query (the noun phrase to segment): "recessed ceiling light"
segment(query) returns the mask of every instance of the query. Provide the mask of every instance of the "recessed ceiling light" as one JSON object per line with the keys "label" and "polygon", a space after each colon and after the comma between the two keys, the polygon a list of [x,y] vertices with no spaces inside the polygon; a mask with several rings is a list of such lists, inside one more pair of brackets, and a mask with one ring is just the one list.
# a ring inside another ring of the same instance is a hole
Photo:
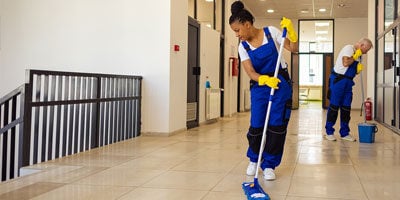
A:
{"label": "recessed ceiling light", "polygon": [[321,8],[320,10],[319,8],[319,12],[326,12],[326,9],[325,8]]}
{"label": "recessed ceiling light", "polygon": [[328,31],[315,31],[316,34],[328,34]]}
{"label": "recessed ceiling light", "polygon": [[309,13],[309,11],[307,10],[301,10],[300,12],[304,14]]}
{"label": "recessed ceiling light", "polygon": [[328,39],[325,37],[321,37],[320,36],[316,37],[316,40],[319,41],[325,41]]}
{"label": "recessed ceiling light", "polygon": [[329,22],[316,22],[315,25],[316,26],[322,27],[325,26],[329,26],[330,25]]}
{"label": "recessed ceiling light", "polygon": [[215,0],[204,0],[207,2],[213,2]]}
{"label": "recessed ceiling light", "polygon": [[274,13],[274,10],[272,9],[268,9],[267,12],[270,13]]}

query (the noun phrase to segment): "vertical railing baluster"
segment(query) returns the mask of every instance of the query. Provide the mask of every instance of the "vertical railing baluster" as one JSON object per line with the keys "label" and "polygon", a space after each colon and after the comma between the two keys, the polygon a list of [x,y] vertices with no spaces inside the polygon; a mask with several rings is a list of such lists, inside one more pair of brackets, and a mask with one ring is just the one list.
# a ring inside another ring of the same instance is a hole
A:
{"label": "vertical railing baluster", "polygon": [[[2,162],[5,167],[2,167],[2,178],[1,176],[2,181],[7,180],[9,176],[7,173],[7,169],[9,166],[7,161],[8,155],[8,150],[7,152],[8,146],[8,137],[9,131],[8,131],[4,133],[3,132],[2,147]],[[3,126],[5,126],[8,124],[9,108],[9,101],[8,101],[4,103],[3,120]]]}
{"label": "vertical railing baluster", "polygon": [[[86,121],[85,123],[86,107],[87,103],[81,103],[80,106],[80,132],[79,139],[80,137],[79,146],[78,152],[82,152],[84,151],[85,133],[85,127]],[[80,99],[86,99],[86,86],[87,82],[86,81],[87,77],[82,77],[81,84],[81,92],[79,100]]]}
{"label": "vertical railing baluster", "polygon": [[[98,129],[98,134],[97,132],[98,138],[98,146],[103,146],[105,139],[105,125],[104,121],[105,117],[104,113],[106,108],[106,103],[104,102],[97,102],[96,105],[97,109],[98,108],[97,112],[97,116],[96,125]],[[100,77],[97,79],[101,80],[105,80],[100,82],[102,83],[97,87],[98,95],[96,98],[98,99],[103,98],[105,98],[105,93],[106,83],[107,83],[105,78],[100,78]]]}
{"label": "vertical railing baluster", "polygon": [[[39,148],[38,144],[39,134],[39,117],[40,107],[34,107],[34,114],[33,118],[34,128],[32,135],[33,135],[33,151],[32,160],[33,164],[39,163],[38,162],[38,152]],[[41,76],[37,75],[36,76],[36,84],[34,90],[35,88],[34,98],[34,102],[39,102],[40,100],[40,96],[41,80]]]}
{"label": "vertical railing baluster", "polygon": [[[71,105],[65,104],[63,110],[63,142],[61,143],[62,145],[62,157],[66,156],[68,151],[68,140],[67,142],[69,130],[68,131],[70,122],[68,117],[70,106]],[[70,93],[69,89],[70,85],[70,80],[69,76],[65,76],[64,83],[64,96],[63,100],[69,100]]]}
{"label": "vertical railing baluster", "polygon": [[[99,143],[99,134],[101,134],[99,131],[100,118],[99,117],[100,105],[100,101],[96,101],[96,102],[94,105],[94,112],[95,114],[93,118],[92,129],[93,129],[92,140],[92,148],[98,147],[102,145],[100,144]],[[95,83],[94,81],[93,88],[93,97],[97,100],[101,99],[101,87],[102,83],[101,78],[100,76],[96,76]]]}
{"label": "vertical railing baluster", "polygon": [[[46,157],[46,151],[50,150],[49,149],[47,145],[47,130],[47,119],[48,121],[47,114],[47,106],[42,106],[42,112],[43,110],[42,119],[42,139],[41,137],[42,146],[40,154],[41,154],[41,162],[43,162],[47,160]],[[42,92],[43,96],[43,102],[47,102],[48,100],[48,93],[49,77],[46,75],[45,74],[43,81],[44,79],[43,87],[44,87]],[[40,100],[39,102],[41,102]]]}
{"label": "vertical railing baluster", "polygon": [[[15,176],[15,151],[16,133],[16,126],[15,126],[11,128],[11,132],[10,139],[11,140],[10,145],[10,179],[13,179]],[[17,119],[16,117],[17,109],[17,96],[14,96],[12,99],[11,114],[11,118],[10,122],[11,122]]]}
{"label": "vertical railing baluster", "polygon": [[[55,123],[56,127],[55,132],[55,153],[54,157],[57,158],[59,157],[60,153],[60,149],[61,137],[63,129],[62,130],[61,123],[61,111],[62,107],[61,105],[57,105],[56,108],[56,119]],[[56,89],[57,93],[57,97],[56,100],[58,101],[62,100],[62,76],[57,76],[57,85]]]}
{"label": "vertical railing baluster", "polygon": [[[54,121],[55,123],[54,116],[54,110],[55,106],[49,106],[49,120],[48,143],[47,160],[51,160],[54,159],[53,155],[55,150],[53,147],[53,135],[58,133],[54,132]],[[56,84],[56,77],[54,76],[49,76],[51,84],[49,85],[50,87],[50,94],[48,98],[48,101],[55,101],[55,94],[56,88],[55,90]]]}
{"label": "vertical railing baluster", "polygon": [[[75,108],[74,104],[70,104],[69,107],[69,124],[68,143],[68,155],[71,155],[73,152],[73,142],[74,124],[74,116]],[[71,80],[70,89],[70,100],[75,100],[75,81],[76,77],[71,77],[70,82]]]}

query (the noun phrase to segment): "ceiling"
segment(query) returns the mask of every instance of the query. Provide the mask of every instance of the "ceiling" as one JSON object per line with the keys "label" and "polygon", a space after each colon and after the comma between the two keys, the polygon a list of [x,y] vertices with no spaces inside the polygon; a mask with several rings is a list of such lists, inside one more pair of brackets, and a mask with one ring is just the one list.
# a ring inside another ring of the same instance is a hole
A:
{"label": "ceiling", "polygon": [[[292,19],[323,19],[346,18],[366,18],[368,15],[368,1],[364,0],[241,0],[245,4],[245,8],[249,10],[253,14],[255,18],[278,19],[282,17],[286,17]],[[275,13],[267,13],[267,9],[273,9]],[[324,8],[327,10],[324,12],[320,12],[319,9]]]}

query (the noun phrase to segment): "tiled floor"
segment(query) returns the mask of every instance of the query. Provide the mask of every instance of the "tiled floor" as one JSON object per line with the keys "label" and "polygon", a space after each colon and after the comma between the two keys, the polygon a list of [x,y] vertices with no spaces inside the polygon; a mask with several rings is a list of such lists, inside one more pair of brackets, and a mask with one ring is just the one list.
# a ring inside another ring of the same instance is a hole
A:
{"label": "tiled floor", "polygon": [[[196,200],[233,200],[246,199],[241,188],[242,181],[252,181],[253,177],[246,176],[245,172],[248,162],[245,156],[247,141],[245,135],[248,128],[249,113],[240,113],[232,117],[220,119],[215,123],[205,125],[168,137],[143,136],[127,141],[30,167],[41,171],[39,172],[0,184],[0,199],[16,200],[31,199],[69,200],[73,199],[170,200],[181,200],[185,199]],[[260,175],[261,185],[273,200],[340,199],[374,200],[391,199],[400,199],[400,136],[380,125],[373,144],[341,141],[336,132],[337,142],[326,141],[323,136],[326,111],[320,109],[320,105],[309,103],[292,112],[283,161],[276,171],[277,181],[264,181]],[[359,115],[360,111],[352,111],[351,127],[353,136],[358,138],[357,123],[364,121]]]}

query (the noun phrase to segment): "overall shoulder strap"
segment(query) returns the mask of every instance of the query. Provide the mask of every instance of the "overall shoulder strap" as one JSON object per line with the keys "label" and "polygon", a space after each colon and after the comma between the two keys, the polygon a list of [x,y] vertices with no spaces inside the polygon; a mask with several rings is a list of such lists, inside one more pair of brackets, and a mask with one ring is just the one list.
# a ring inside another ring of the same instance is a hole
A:
{"label": "overall shoulder strap", "polygon": [[249,44],[247,42],[243,41],[242,40],[242,44],[246,51],[249,52],[251,50]]}
{"label": "overall shoulder strap", "polygon": [[268,42],[274,41],[273,40],[268,27],[264,27],[264,31],[266,36],[268,40]]}

